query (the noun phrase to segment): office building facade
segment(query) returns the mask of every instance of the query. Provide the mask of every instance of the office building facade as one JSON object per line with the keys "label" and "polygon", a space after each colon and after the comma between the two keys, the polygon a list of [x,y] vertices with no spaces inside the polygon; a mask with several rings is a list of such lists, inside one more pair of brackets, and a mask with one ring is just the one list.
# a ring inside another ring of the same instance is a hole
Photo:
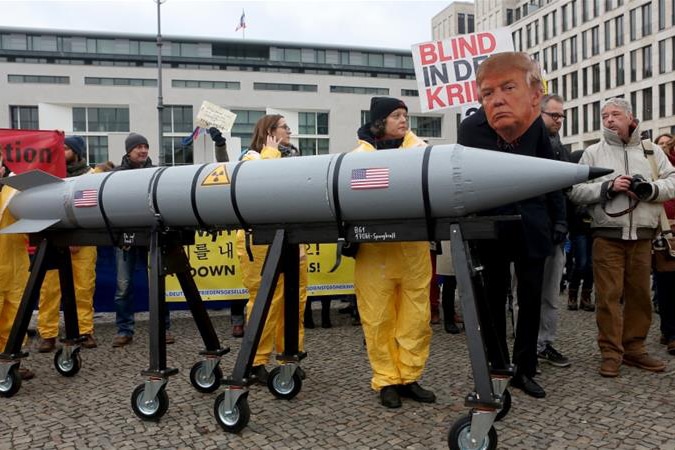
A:
{"label": "office building facade", "polygon": [[230,141],[230,155],[237,157],[240,147],[248,146],[256,120],[266,113],[281,113],[292,128],[293,142],[306,155],[349,151],[356,146],[356,130],[367,118],[371,96],[389,96],[403,98],[410,110],[410,125],[413,131],[432,144],[447,142],[455,126],[445,114],[420,114],[419,100],[410,51],[241,40],[225,40],[164,36],[162,48],[162,86],[164,106],[161,123],[161,145],[159,131],[157,49],[155,36],[142,35],[0,28],[0,128],[55,129],[84,136],[88,144],[88,162],[93,164],[108,160],[118,163],[124,153],[123,140],[130,131],[142,133],[150,140],[151,158],[163,165],[199,163],[213,161],[213,145],[207,136],[190,145],[183,145],[182,140],[193,131],[198,110],[204,99],[236,112],[237,116]]}

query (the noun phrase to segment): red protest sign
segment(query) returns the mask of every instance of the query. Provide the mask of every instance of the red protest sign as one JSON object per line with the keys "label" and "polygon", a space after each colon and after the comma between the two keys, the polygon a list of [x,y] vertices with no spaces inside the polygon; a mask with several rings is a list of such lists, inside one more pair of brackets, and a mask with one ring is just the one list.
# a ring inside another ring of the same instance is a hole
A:
{"label": "red protest sign", "polygon": [[32,170],[39,169],[62,178],[66,177],[66,170],[64,146],[64,133],[60,131],[53,131],[6,129],[0,129],[0,147],[2,154],[2,159],[7,167],[14,173],[19,174]]}

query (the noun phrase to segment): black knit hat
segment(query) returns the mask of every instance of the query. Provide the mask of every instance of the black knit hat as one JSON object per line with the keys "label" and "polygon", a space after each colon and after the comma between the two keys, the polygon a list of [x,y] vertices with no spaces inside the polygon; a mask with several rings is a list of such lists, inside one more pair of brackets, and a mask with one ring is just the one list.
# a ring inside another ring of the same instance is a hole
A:
{"label": "black knit hat", "polygon": [[125,141],[125,146],[127,154],[137,146],[143,144],[149,147],[148,140],[142,135],[137,133],[132,132],[128,136]]}
{"label": "black knit hat", "polygon": [[408,112],[408,108],[403,101],[395,98],[387,97],[374,97],[371,99],[370,112],[370,121],[372,123],[379,119],[384,119],[396,109],[403,108]]}
{"label": "black knit hat", "polygon": [[85,159],[86,155],[86,146],[85,142],[83,138],[79,136],[70,136],[64,139],[64,145],[66,145],[81,159]]}

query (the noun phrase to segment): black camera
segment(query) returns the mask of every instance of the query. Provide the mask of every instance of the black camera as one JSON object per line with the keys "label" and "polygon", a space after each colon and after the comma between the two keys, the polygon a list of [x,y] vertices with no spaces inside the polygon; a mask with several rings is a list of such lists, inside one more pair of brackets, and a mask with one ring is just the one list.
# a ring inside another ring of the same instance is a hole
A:
{"label": "black camera", "polygon": [[636,195],[639,200],[645,200],[651,196],[653,192],[653,188],[650,182],[646,181],[646,179],[641,175],[637,174],[632,176],[632,178],[629,189],[632,192]]}

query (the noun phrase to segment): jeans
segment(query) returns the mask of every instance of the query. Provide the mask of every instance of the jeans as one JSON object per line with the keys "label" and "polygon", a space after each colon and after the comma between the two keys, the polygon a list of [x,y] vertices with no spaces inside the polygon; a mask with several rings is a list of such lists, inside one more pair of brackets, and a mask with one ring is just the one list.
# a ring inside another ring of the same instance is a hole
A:
{"label": "jeans", "polygon": [[[146,249],[138,247],[132,247],[128,250],[123,250],[119,248],[115,248],[115,254],[117,275],[116,282],[116,290],[114,298],[116,313],[116,317],[117,335],[133,336],[135,323],[134,314],[134,300],[133,293],[134,289],[133,278],[135,268],[137,263],[139,263],[147,277],[147,253]],[[165,323],[166,330],[168,331],[170,327],[170,321],[169,310],[166,308]]]}
{"label": "jeans", "polygon": [[[571,290],[578,291],[580,287],[584,290],[591,291],[593,286],[592,247],[592,239],[590,235],[580,234],[571,236],[572,246],[572,252],[574,259],[574,267],[570,281],[569,288]],[[583,280],[583,287],[581,285]]]}

